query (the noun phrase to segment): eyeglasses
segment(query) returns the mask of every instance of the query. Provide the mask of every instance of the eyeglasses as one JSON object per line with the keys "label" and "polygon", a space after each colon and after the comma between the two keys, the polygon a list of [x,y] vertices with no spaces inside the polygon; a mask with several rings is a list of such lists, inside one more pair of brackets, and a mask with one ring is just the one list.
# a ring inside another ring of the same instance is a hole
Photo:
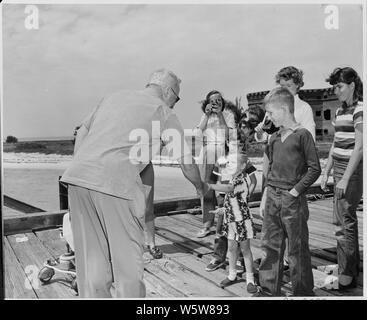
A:
{"label": "eyeglasses", "polygon": [[176,97],[176,99],[175,103],[177,103],[180,99],[180,98],[175,92],[172,88],[170,88]]}

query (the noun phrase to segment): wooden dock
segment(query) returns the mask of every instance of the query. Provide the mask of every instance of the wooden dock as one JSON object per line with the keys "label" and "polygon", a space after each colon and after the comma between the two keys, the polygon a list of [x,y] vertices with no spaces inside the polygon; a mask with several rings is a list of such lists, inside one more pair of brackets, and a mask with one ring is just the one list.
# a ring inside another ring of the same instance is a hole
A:
{"label": "wooden dock", "polygon": [[[201,239],[195,237],[201,226],[201,214],[194,214],[187,212],[187,208],[198,204],[198,199],[188,199],[180,201],[155,203],[155,210],[161,214],[156,220],[156,243],[164,253],[164,258],[155,261],[146,251],[144,255],[145,263],[145,272],[144,276],[147,292],[147,298],[201,297],[206,298],[218,297],[222,298],[245,297],[250,297],[246,290],[245,277],[241,278],[237,283],[224,289],[220,288],[219,283],[227,276],[228,266],[224,267],[212,272],[205,271],[206,266],[212,258],[214,234]],[[78,298],[70,286],[70,280],[69,276],[57,273],[48,284],[42,285],[37,278],[38,272],[47,259],[58,257],[66,251],[65,242],[60,237],[60,232],[55,226],[60,225],[62,216],[65,212],[54,213],[28,213],[23,218],[13,217],[4,220],[4,225],[6,238],[4,250],[5,260],[5,293],[7,299],[73,299]],[[309,224],[312,259],[316,297],[341,297],[342,293],[325,289],[325,281],[328,276],[328,271],[336,262],[336,242],[332,220],[332,198],[328,198],[309,202],[310,214]],[[255,203],[251,209],[255,218],[256,227],[259,231],[256,238],[252,242],[252,247],[254,259],[261,258],[260,240],[261,220]],[[343,296],[363,296],[363,273],[361,273],[358,282],[358,287],[343,294]],[[361,257],[363,252],[362,211],[357,211],[359,223],[359,234]],[[285,297],[290,294],[289,274],[285,273],[283,280],[282,293]]]}

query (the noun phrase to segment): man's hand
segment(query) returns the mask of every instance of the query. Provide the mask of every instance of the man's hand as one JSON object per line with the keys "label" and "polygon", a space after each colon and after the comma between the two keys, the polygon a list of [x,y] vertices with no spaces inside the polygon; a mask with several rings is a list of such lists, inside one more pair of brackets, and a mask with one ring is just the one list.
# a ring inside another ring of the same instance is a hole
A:
{"label": "man's hand", "polygon": [[210,188],[208,184],[204,182],[202,182],[202,186],[201,188],[197,188],[197,194],[200,198],[205,196],[207,192],[208,192]]}

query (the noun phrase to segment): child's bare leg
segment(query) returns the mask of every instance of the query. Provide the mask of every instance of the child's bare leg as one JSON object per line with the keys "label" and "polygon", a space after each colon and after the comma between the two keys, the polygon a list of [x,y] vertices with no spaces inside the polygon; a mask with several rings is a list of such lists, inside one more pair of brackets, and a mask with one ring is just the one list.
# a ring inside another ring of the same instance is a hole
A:
{"label": "child's bare leg", "polygon": [[229,277],[228,275],[229,280],[235,280],[237,275],[236,270],[236,264],[238,256],[238,242],[234,240],[228,240],[228,250],[229,270]]}
{"label": "child's bare leg", "polygon": [[246,279],[247,283],[251,283],[250,282],[254,283],[254,274],[253,257],[250,245],[250,239],[249,239],[242,241],[240,244],[241,248],[244,258],[245,265],[246,269]]}

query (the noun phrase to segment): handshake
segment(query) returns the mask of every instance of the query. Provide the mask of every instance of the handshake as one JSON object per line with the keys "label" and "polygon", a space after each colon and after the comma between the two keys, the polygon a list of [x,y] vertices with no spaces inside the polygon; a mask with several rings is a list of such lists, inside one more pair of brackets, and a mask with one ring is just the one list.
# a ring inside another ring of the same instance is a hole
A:
{"label": "handshake", "polygon": [[197,194],[200,198],[205,196],[210,189],[209,184],[205,182],[202,181],[201,183],[201,187],[197,187],[196,192],[197,190]]}

